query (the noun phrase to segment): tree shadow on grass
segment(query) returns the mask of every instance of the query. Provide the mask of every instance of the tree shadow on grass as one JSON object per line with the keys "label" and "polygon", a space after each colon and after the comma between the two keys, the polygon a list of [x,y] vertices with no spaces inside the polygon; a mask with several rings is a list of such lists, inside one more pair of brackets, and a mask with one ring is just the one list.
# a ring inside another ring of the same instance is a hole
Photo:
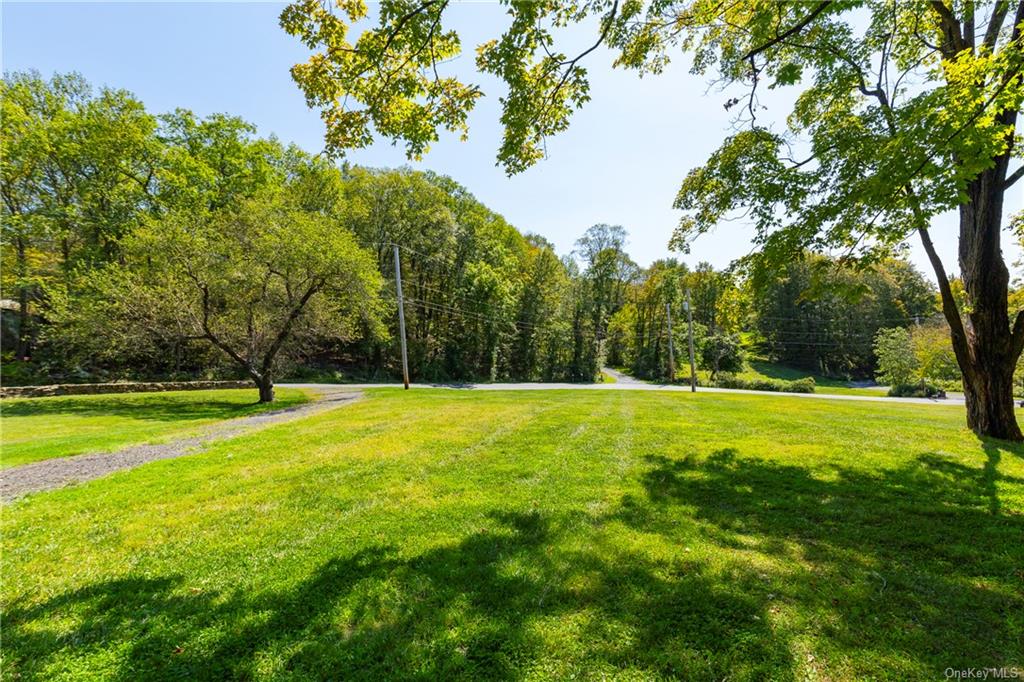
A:
{"label": "tree shadow on grass", "polygon": [[[8,671],[28,677],[64,672],[118,679],[516,679],[524,677],[621,676],[696,679],[787,679],[820,663],[822,676],[915,678],[953,668],[1020,665],[1024,516],[1000,503],[999,490],[1024,483],[999,471],[1000,445],[990,444],[986,464],[973,468],[940,452],[925,452],[902,466],[886,470],[791,466],[723,449],[707,457],[648,456],[639,477],[640,489],[606,514],[492,510],[485,525],[454,542],[411,555],[396,546],[325,549],[326,560],[289,583],[288,570],[275,568],[276,586],[212,591],[180,574],[102,579],[35,604],[18,600],[5,609],[4,644]],[[695,531],[704,537],[703,549],[721,560],[715,567],[684,552]],[[661,536],[658,552],[648,554],[629,540]],[[800,646],[811,646],[818,663],[804,661]],[[622,546],[601,541],[605,526]]]}
{"label": "tree shadow on grass", "polygon": [[1019,666],[1024,659],[1024,630],[1019,614],[1024,612],[1024,514],[1005,511],[998,496],[1000,482],[1022,487],[1024,479],[999,473],[1001,445],[986,442],[982,467],[971,467],[939,452],[925,452],[898,469],[870,470],[837,467],[809,469],[741,455],[735,449],[723,449],[705,458],[650,456],[642,480],[647,500],[625,499],[615,517],[640,530],[672,535],[675,519],[684,514],[698,520],[701,533],[719,545],[780,560],[793,568],[789,577],[773,584],[778,606],[796,613],[830,642],[837,658],[902,662],[910,673],[927,671],[941,676],[946,667]]}
{"label": "tree shadow on grass", "polygon": [[[555,551],[555,538],[568,532],[579,520],[536,513],[493,513],[495,527],[472,533],[457,544],[435,548],[416,556],[403,556],[395,548],[379,546],[329,560],[290,589],[260,593],[209,594],[190,590],[182,576],[120,579],[97,583],[22,609],[16,603],[6,616],[5,644],[10,662],[26,676],[45,673],[49,665],[121,649],[107,675],[120,679],[249,679],[254,677],[332,679],[519,679],[541,666],[551,677],[567,677],[576,668],[635,671],[648,676],[682,675],[692,679],[720,678],[735,671],[783,673],[789,666],[787,647],[772,637],[759,602],[716,583],[698,565],[679,565],[669,574],[639,557],[614,559],[589,550]],[[573,620],[587,637],[549,640],[545,624],[550,619]],[[59,621],[71,617],[78,626],[62,633]]]}
{"label": "tree shadow on grass", "polygon": [[[156,394],[118,394],[99,396],[82,396],[27,399],[4,401],[1,411],[4,417],[62,415],[114,417],[126,417],[137,420],[165,421],[169,422],[227,418],[245,415],[265,410],[266,406],[258,403],[253,389],[251,402],[235,401],[213,398],[200,400],[186,396],[171,396]],[[275,404],[273,409],[288,407],[294,405],[295,401],[285,400]]]}

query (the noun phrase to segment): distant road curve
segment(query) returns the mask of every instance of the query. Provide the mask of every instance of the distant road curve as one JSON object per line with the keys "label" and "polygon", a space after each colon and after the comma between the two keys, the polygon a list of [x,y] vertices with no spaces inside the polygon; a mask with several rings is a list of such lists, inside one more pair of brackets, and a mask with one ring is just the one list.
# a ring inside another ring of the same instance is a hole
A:
{"label": "distant road curve", "polygon": [[611,376],[619,383],[624,384],[640,384],[647,383],[634,377],[609,367],[602,368],[602,372]]}
{"label": "distant road curve", "polygon": [[[616,375],[617,383],[533,383],[529,382],[513,383],[461,383],[411,384],[412,389],[433,388],[457,390],[500,391],[563,390],[579,390],[618,391],[624,390],[649,391],[690,392],[689,385],[652,384],[633,379],[620,381]],[[814,393],[808,394],[758,391],[742,389],[729,389],[709,387],[698,387],[697,393],[741,394],[806,399],[876,402],[892,404],[917,404],[964,407],[964,399],[960,394],[943,399],[911,398],[896,398],[884,396],[844,395]],[[322,390],[341,387],[353,389],[363,389],[402,386],[394,383],[358,384],[327,384],[285,383],[279,385],[283,387],[305,388]]]}

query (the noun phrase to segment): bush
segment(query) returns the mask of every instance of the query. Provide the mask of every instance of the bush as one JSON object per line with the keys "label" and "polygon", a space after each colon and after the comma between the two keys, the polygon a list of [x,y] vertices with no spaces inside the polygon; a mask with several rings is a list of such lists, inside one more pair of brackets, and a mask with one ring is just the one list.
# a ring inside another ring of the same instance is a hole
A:
{"label": "bush", "polygon": [[816,384],[812,377],[806,377],[801,379],[788,382],[788,387],[786,392],[801,393],[814,393]]}
{"label": "bush", "polygon": [[934,384],[928,383],[916,383],[914,384],[895,384],[889,388],[888,395],[892,397],[942,398],[946,397],[945,391],[940,387]]}
{"label": "bush", "polygon": [[919,372],[920,365],[912,347],[910,333],[904,328],[897,327],[880,329],[875,336],[874,349],[877,360],[876,378],[880,383],[892,385],[909,385]]}
{"label": "bush", "polygon": [[954,382],[959,383],[961,373],[951,343],[949,327],[944,323],[918,326],[911,329],[911,341],[913,350],[919,365],[919,373],[917,378],[923,378],[930,382],[940,383],[945,382]]}
{"label": "bush", "polygon": [[808,377],[792,381],[786,381],[771,379],[745,379],[729,374],[722,374],[712,383],[715,387],[738,389],[776,392],[799,393],[815,393],[815,383],[813,377]]}
{"label": "bush", "polygon": [[743,370],[744,358],[738,336],[730,334],[714,333],[705,338],[700,346],[699,368],[710,371],[713,378],[720,373],[729,373]]}
{"label": "bush", "polygon": [[41,378],[43,375],[36,366],[30,362],[14,359],[14,353],[4,353],[0,367],[0,377],[4,386],[18,386],[45,383]]}

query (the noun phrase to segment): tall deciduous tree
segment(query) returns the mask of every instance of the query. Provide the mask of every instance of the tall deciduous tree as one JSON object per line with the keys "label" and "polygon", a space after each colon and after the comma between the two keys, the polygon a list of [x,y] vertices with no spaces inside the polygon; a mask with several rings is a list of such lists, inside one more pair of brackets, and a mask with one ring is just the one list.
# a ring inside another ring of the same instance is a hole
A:
{"label": "tall deciduous tree", "polygon": [[98,265],[119,257],[118,241],[141,222],[151,202],[159,145],[155,137],[156,121],[129,92],[105,88],[96,93],[79,74],[57,75],[46,81],[36,71],[5,74],[0,91],[2,130],[0,137],[0,193],[2,197],[4,276],[4,289],[17,291],[20,321],[17,355],[24,358],[29,349],[30,329],[29,300],[46,301],[51,285],[70,286],[76,268]]}
{"label": "tall deciduous tree", "polygon": [[380,280],[369,253],[359,248],[352,234],[330,218],[298,210],[274,195],[245,201],[236,209],[224,209],[198,223],[190,216],[169,216],[139,235],[137,246],[152,259],[143,271],[143,284],[166,292],[179,291],[176,321],[189,335],[206,339],[243,368],[259,389],[261,402],[273,401],[273,377],[282,351],[292,349],[305,335],[344,337],[353,333],[353,322],[360,313],[372,313]]}
{"label": "tall deciduous tree", "polygon": [[[967,398],[968,425],[979,434],[1019,440],[1023,437],[1013,414],[1012,373],[1024,344],[1024,313],[1011,322],[1007,305],[1008,272],[999,248],[1005,195],[1024,174],[1011,166],[1020,153],[1015,128],[1024,92],[1024,2],[956,0],[777,1],[657,0],[637,2],[571,0],[567,2],[509,2],[510,23],[505,33],[477,47],[477,68],[504,80],[510,89],[502,101],[505,136],[497,158],[511,174],[542,159],[545,137],[566,129],[572,113],[590,98],[584,59],[603,42],[618,52],[618,65],[658,74],[678,51],[693,54],[693,70],[744,89],[725,104],[743,112],[750,128],[730,137],[704,166],[689,173],[675,204],[687,212],[673,243],[682,248],[736,210],[749,209],[761,248],[760,266],[776,266],[808,247],[841,249],[851,257],[873,259],[917,233],[935,271]],[[444,62],[460,52],[459,35],[443,26],[447,0],[382,0],[375,26],[367,27],[353,44],[346,38],[350,25],[368,16],[365,3],[345,2],[337,14],[322,0],[299,0],[282,12],[281,25],[318,52],[292,70],[310,105],[322,109],[329,147],[336,151],[370,143],[373,131],[405,143],[412,157],[426,150],[441,128],[465,132],[466,116],[482,92],[443,72]],[[960,212],[959,263],[968,305],[959,308],[929,232],[932,218],[952,208]],[[800,92],[785,131],[775,132],[758,124],[758,94],[767,87],[799,86]],[[554,28],[597,18],[596,42],[573,56],[557,50]]]}
{"label": "tall deciduous tree", "polygon": [[[140,344],[156,337],[206,341],[225,355],[255,382],[261,403],[274,400],[274,379],[283,358],[295,356],[307,343],[324,337],[343,339],[362,329],[380,330],[378,298],[380,279],[370,252],[360,247],[338,211],[310,209],[308,175],[295,172],[280,175],[250,196],[232,201],[229,205],[208,210],[185,209],[164,211],[123,241],[124,261],[92,273],[79,300],[55,310],[55,334],[79,334],[66,345],[123,335]],[[297,160],[307,170],[328,175],[338,170],[308,159]],[[103,305],[81,305],[81,298],[103,301]]]}
{"label": "tall deciduous tree", "polygon": [[131,267],[114,266],[96,276],[95,294],[109,302],[109,309],[89,308],[94,324],[102,325],[113,314],[120,334],[140,325],[136,339],[157,333],[208,341],[242,369],[257,384],[260,402],[273,401],[273,380],[283,358],[297,354],[306,342],[326,336],[339,339],[354,334],[360,319],[379,327],[375,319],[380,278],[369,252],[359,248],[351,234],[330,218],[297,209],[275,193],[265,194],[204,216],[171,213],[139,230],[127,243]]}

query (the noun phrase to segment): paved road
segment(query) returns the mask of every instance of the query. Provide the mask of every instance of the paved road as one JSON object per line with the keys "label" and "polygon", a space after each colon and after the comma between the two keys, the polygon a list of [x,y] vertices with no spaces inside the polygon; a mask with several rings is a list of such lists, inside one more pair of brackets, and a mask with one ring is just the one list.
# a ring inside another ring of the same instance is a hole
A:
{"label": "paved road", "polygon": [[[458,390],[503,391],[560,390],[590,390],[605,391],[626,390],[651,391],[690,392],[690,386],[658,384],[643,382],[632,379],[632,381],[621,381],[617,383],[598,383],[588,384],[566,383],[475,383],[453,384],[411,384],[412,388],[436,388]],[[937,405],[944,406],[964,406],[963,396],[954,396],[943,400],[919,398],[892,398],[885,396],[874,396],[814,393],[810,394],[782,393],[708,387],[698,387],[697,393],[712,393],[739,394],[794,398],[799,399],[857,401],[872,402]],[[347,388],[362,389],[402,386],[400,384],[378,384],[343,384]],[[325,384],[279,384],[283,386],[299,388],[322,389],[339,385]]]}
{"label": "paved road", "polygon": [[605,367],[601,371],[615,378],[617,383],[624,384],[640,384],[645,382],[623,373],[609,367]]}

